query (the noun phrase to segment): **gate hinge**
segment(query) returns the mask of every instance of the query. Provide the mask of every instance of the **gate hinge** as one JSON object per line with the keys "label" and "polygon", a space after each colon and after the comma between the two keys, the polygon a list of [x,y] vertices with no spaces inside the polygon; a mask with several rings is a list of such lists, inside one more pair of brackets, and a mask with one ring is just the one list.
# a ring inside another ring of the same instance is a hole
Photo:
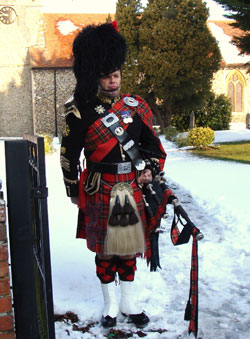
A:
{"label": "gate hinge", "polygon": [[48,196],[48,188],[44,186],[39,186],[37,187],[36,187],[32,189],[33,197],[36,198],[47,198]]}

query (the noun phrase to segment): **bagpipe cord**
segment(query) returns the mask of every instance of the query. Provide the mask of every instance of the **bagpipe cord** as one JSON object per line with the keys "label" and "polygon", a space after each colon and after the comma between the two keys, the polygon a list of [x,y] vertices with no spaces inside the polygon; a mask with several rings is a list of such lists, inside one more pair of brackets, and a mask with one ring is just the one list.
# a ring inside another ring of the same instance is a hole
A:
{"label": "bagpipe cord", "polygon": [[[191,234],[193,238],[192,249],[191,265],[190,276],[190,286],[189,297],[186,308],[185,313],[184,320],[190,321],[189,324],[189,335],[192,331],[196,339],[197,338],[198,330],[198,245],[196,237],[199,230],[195,226],[191,228],[188,232],[184,229],[188,224],[184,225],[183,224],[179,217],[176,222],[176,216],[174,216],[171,231],[171,239],[174,245],[180,245],[188,242]],[[179,220],[184,227],[182,231],[180,232],[177,225]]]}

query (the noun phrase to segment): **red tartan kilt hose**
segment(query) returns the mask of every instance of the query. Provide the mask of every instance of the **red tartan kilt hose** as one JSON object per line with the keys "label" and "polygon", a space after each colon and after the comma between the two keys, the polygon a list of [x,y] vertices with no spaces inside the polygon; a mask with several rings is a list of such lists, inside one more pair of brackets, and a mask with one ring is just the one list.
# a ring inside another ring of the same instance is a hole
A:
{"label": "red tartan kilt hose", "polygon": [[[128,174],[102,174],[101,182],[99,191],[91,196],[83,191],[83,180],[80,180],[80,191],[78,224],[76,237],[86,239],[88,249],[97,253],[102,253],[104,249],[104,241],[105,241],[109,211],[110,193],[113,186],[118,183],[123,182],[129,183],[133,189],[135,201],[144,226],[145,234],[147,234],[147,229],[142,191],[138,186],[135,179],[135,171]],[[81,175],[86,177],[86,173]]]}

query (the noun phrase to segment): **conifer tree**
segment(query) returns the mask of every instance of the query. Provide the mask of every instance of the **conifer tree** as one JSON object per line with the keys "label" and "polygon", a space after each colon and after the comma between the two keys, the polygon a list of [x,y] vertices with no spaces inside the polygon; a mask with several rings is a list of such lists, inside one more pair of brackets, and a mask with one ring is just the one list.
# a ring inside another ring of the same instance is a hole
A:
{"label": "conifer tree", "polygon": [[243,36],[235,36],[233,40],[236,45],[238,46],[242,53],[250,54],[250,0],[215,0],[217,3],[221,4],[224,9],[231,12],[225,15],[225,17],[235,20],[235,22],[231,24],[233,27],[240,28],[244,32]]}
{"label": "conifer tree", "polygon": [[126,60],[123,71],[122,78],[123,76],[122,84],[122,88],[124,92],[138,93],[139,89],[138,78],[139,80],[139,67],[138,63],[139,45],[139,32],[140,18],[142,13],[142,8],[140,0],[118,0],[116,7],[116,19],[118,24],[119,32],[126,38],[128,45],[128,50]]}
{"label": "conifer tree", "polygon": [[140,83],[141,88],[144,92],[143,95],[159,118],[161,114],[162,124],[169,126],[171,123],[171,115],[180,113],[185,110],[198,107],[209,92],[211,87],[211,82],[214,72],[218,70],[221,56],[216,41],[208,29],[207,25],[208,11],[202,0],[150,0],[147,7],[144,11],[140,25],[140,51],[138,60],[142,71],[143,77]]}
{"label": "conifer tree", "polygon": [[108,15],[106,19],[106,23],[111,23],[112,22],[112,18],[109,12]]}

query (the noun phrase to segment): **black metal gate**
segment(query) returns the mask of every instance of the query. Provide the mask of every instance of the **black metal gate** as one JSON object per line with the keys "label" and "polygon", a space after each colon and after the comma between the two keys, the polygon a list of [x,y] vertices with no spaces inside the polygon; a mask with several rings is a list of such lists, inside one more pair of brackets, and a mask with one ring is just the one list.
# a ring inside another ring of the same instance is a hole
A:
{"label": "black metal gate", "polygon": [[30,135],[25,135],[23,140],[19,140],[5,141],[6,170],[9,231],[11,263],[15,320],[15,327],[17,339],[39,339],[44,338],[51,339],[55,339],[54,319],[49,240],[47,205],[47,192],[45,168],[44,138]]}

